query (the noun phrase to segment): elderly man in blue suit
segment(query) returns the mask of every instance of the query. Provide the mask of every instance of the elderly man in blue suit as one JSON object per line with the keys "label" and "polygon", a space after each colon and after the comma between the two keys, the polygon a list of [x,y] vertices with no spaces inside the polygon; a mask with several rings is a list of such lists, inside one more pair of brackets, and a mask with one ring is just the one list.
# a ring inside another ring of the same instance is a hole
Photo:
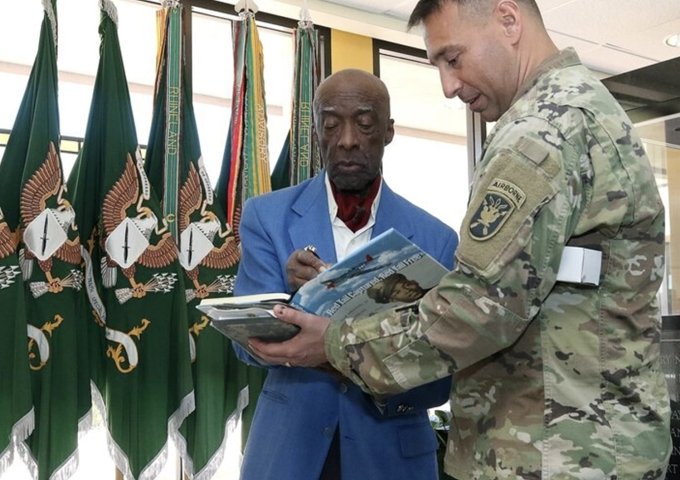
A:
{"label": "elderly man in blue suit", "polygon": [[[335,73],[320,84],[314,102],[314,118],[324,169],[318,176],[299,185],[250,199],[245,205],[240,225],[243,252],[235,288],[236,295],[294,290],[317,273],[322,263],[302,248],[313,243],[321,260],[332,263],[392,226],[447,267],[452,269],[457,241],[456,233],[437,219],[393,192],[382,179],[381,171],[384,148],[394,137],[394,123],[390,116],[389,94],[383,82],[376,77],[360,70],[348,69]],[[450,377],[388,399],[373,400],[353,384],[327,371],[291,367],[270,367],[257,407],[246,448],[240,480],[437,480],[436,442],[426,409],[447,402],[450,386]],[[253,364],[258,362],[245,351],[239,348],[240,359]]]}

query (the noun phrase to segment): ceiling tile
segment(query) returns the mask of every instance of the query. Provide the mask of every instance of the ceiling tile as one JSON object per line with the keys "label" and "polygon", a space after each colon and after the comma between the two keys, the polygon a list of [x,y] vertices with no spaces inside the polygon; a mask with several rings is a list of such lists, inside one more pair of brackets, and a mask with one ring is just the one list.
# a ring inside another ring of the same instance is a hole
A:
{"label": "ceiling tile", "polygon": [[403,0],[400,2],[398,1],[394,2],[390,9],[387,13],[393,16],[407,21],[416,4],[416,0]]}
{"label": "ceiling tile", "polygon": [[635,32],[629,35],[622,35],[611,39],[606,43],[635,52],[653,60],[654,63],[666,60],[680,56],[680,48],[667,46],[664,41],[667,37],[673,34],[680,33],[680,19],[676,19],[646,29]]}
{"label": "ceiling tile", "polygon": [[596,47],[579,52],[579,56],[584,64],[598,71],[614,75],[650,65],[656,62],[646,58],[623,51],[617,50],[607,46],[598,46]]}
{"label": "ceiling tile", "polygon": [[369,1],[361,0],[328,0],[329,2],[365,11],[376,13],[383,13],[391,9],[394,3],[394,0],[373,0]]}
{"label": "ceiling tile", "polygon": [[680,18],[680,0],[655,0],[651,1],[635,0],[609,0],[605,1],[575,0],[552,9],[543,15],[546,26],[551,30],[580,37],[601,44],[609,42],[614,38],[618,38],[638,32],[663,23],[673,18]]}
{"label": "ceiling tile", "polygon": [[[666,35],[680,32],[680,0],[536,0],[543,15],[546,26],[559,48],[574,46],[588,66],[596,70],[611,74],[617,74],[654,62],[680,56],[680,48],[677,52],[661,44]],[[327,0],[333,3],[401,19],[406,21],[418,0]]]}
{"label": "ceiling tile", "polygon": [[562,6],[571,3],[578,1],[579,0],[536,0],[540,10],[541,10],[542,14],[545,14],[551,10]]}

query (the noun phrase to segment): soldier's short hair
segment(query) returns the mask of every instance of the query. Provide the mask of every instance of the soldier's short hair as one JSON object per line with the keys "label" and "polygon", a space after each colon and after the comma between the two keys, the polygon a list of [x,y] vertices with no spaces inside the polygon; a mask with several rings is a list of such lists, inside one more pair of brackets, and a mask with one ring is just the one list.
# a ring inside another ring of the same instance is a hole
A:
{"label": "soldier's short hair", "polygon": [[[491,12],[496,0],[419,0],[409,18],[407,25],[408,29],[412,28],[420,24],[431,15],[437,13],[447,2],[457,3],[476,17],[483,18]],[[524,5],[542,21],[541,13],[535,0],[516,0],[520,5]]]}

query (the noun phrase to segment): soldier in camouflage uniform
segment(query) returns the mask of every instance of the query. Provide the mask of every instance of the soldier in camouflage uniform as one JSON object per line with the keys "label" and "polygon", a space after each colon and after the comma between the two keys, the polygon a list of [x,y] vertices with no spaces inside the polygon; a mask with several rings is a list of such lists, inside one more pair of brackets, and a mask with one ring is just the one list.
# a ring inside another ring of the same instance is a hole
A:
{"label": "soldier in camouflage uniform", "polygon": [[[659,363],[660,320],[655,298],[664,270],[664,211],[648,159],[628,118],[606,89],[581,63],[572,48],[559,52],[547,35],[534,0],[420,0],[411,17],[410,25],[424,23],[429,59],[438,67],[446,97],[458,96],[487,121],[497,121],[475,175],[468,211],[463,223],[455,270],[415,305],[328,326],[328,320],[277,307],[278,317],[301,326],[303,332],[289,342],[268,345],[256,342],[259,355],[272,362],[311,366],[328,361],[338,370],[373,395],[392,394],[456,372],[451,401],[453,417],[446,457],[446,471],[459,479],[663,479],[671,447],[668,392]],[[562,251],[569,244],[603,251],[599,286],[556,282]]]}

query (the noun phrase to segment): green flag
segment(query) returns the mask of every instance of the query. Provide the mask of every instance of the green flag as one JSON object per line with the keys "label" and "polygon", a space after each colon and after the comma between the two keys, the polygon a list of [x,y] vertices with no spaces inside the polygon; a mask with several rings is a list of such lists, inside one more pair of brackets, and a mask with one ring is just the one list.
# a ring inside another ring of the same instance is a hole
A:
{"label": "green flag", "polygon": [[280,154],[271,177],[273,190],[299,184],[303,181],[316,175],[322,169],[314,128],[312,110],[314,93],[319,83],[320,61],[318,43],[318,33],[310,19],[306,18],[298,23],[298,28],[294,30],[295,44],[295,50],[291,128]]}
{"label": "green flag", "polygon": [[314,94],[319,82],[320,63],[319,58],[318,33],[310,20],[299,21],[298,27],[295,31],[295,46],[294,89],[290,140],[291,160],[291,185],[295,185],[316,175],[321,169],[320,157],[313,125],[312,107]]}
{"label": "green flag", "polygon": [[248,198],[271,191],[268,151],[268,140],[263,70],[263,53],[253,12],[241,13],[239,20],[233,23],[234,54],[234,83],[232,93],[232,111],[227,146],[222,167],[216,189],[225,209],[227,222],[238,232],[238,223],[243,202]]}
{"label": "green flag", "polygon": [[32,403],[27,351],[26,346],[27,339],[26,335],[27,331],[23,283],[18,259],[15,253],[16,245],[16,237],[4,220],[4,216],[0,208],[0,304],[3,310],[3,314],[0,319],[0,478],[12,462],[14,455],[34,428],[34,412]]}
{"label": "green flag", "polygon": [[[238,226],[243,203],[248,198],[271,191],[268,151],[268,142],[265,93],[264,86],[262,49],[253,12],[245,11],[240,14],[240,20],[233,22],[234,63],[235,69],[232,96],[232,110],[229,133],[221,170],[216,189],[219,207],[225,210],[227,223],[232,226],[238,239]],[[245,443],[258,397],[266,375],[266,370],[243,365],[241,368],[247,379],[249,403],[243,413],[242,434]]]}
{"label": "green flag", "polygon": [[284,144],[280,152],[271,175],[271,184],[272,190],[276,190],[290,186],[291,186],[290,173],[291,169],[290,152],[290,130],[289,134],[285,137]]}
{"label": "green flag", "polygon": [[83,148],[69,180],[74,196],[74,204],[84,212],[83,235],[92,254],[86,283],[90,302],[104,328],[106,337],[104,398],[114,462],[125,478],[151,479],[156,477],[166,461],[168,435],[178,436],[178,428],[194,407],[187,319],[183,280],[176,245],[146,174],[137,141],[128,88],[117,34],[116,11],[110,0],[100,0],[102,12],[99,30],[101,38],[100,59]]}
{"label": "green flag", "polygon": [[197,480],[212,478],[223,458],[227,434],[235,426],[245,402],[245,382],[239,381],[239,372],[242,368],[228,340],[209,325],[209,319],[195,308],[201,299],[216,296],[231,295],[240,253],[233,231],[224,222],[223,213],[216,208],[213,191],[202,158],[196,123],[191,100],[192,96],[182,59],[181,38],[181,6],[163,8],[159,13],[159,21],[162,31],[151,134],[148,144],[146,166],[152,188],[162,194],[164,211],[176,219],[181,264],[184,268],[189,329],[196,409],[184,422],[181,431],[187,442],[183,465],[185,474]]}
{"label": "green flag", "polygon": [[77,469],[77,439],[79,420],[85,428],[90,420],[90,392],[84,319],[81,315],[84,301],[81,247],[73,209],[63,181],[62,167],[58,149],[60,136],[57,91],[56,34],[56,1],[46,1],[38,51],[18,114],[0,166],[0,200],[9,229],[20,232],[19,255],[25,286],[29,361],[36,426],[28,441],[32,461],[37,464],[39,479],[66,478]]}

